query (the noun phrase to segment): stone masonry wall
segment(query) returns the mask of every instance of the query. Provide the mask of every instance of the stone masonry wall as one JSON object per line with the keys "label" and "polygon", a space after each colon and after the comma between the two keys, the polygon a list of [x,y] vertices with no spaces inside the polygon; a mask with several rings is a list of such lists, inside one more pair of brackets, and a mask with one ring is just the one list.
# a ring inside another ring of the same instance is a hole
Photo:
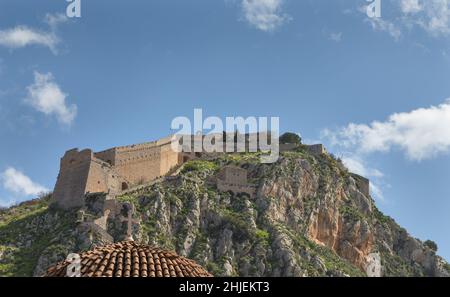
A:
{"label": "stone masonry wall", "polygon": [[[93,193],[104,192],[113,196],[119,192],[138,185],[145,184],[165,175],[173,168],[189,159],[200,157],[201,153],[184,154],[173,151],[171,145],[171,136],[156,141],[133,145],[117,147],[95,153],[88,149],[80,152],[76,149],[67,151],[61,161],[61,166],[53,197],[55,203],[63,208],[70,208],[83,206],[85,193]],[[255,188],[247,184],[247,172],[240,168],[227,167],[221,174],[222,181],[218,183],[223,190],[227,189],[237,192],[242,191],[253,195]],[[320,154],[325,152],[323,145],[312,145],[307,148],[314,153]],[[287,150],[292,149],[286,146]]]}
{"label": "stone masonry wall", "polygon": [[309,151],[313,154],[319,155],[324,154],[326,154],[326,150],[323,144],[316,144],[312,145],[308,145],[306,146]]}
{"label": "stone masonry wall", "polygon": [[119,175],[109,164],[94,158],[90,164],[89,172],[85,191],[91,193],[97,193],[101,192],[108,193],[113,195],[121,191],[121,183],[127,181]]}
{"label": "stone masonry wall", "polygon": [[223,180],[227,182],[227,183],[234,184],[246,185],[247,183],[247,170],[238,167],[230,166],[225,166],[218,174],[218,178]]}
{"label": "stone masonry wall", "polygon": [[155,179],[164,175],[181,162],[180,154],[171,150],[170,138],[166,138],[158,141],[128,146],[118,147],[95,153],[88,149],[80,152],[76,149],[67,151],[61,160],[60,171],[54,191],[54,201],[59,207],[66,208],[79,207],[83,205],[84,201],[84,194],[89,193],[105,192],[113,195],[127,188],[141,184],[148,183]]}
{"label": "stone masonry wall", "polygon": [[357,174],[352,173],[352,177],[353,177],[358,187],[362,194],[363,194],[367,197],[369,197],[370,193],[370,181],[366,178]]}
{"label": "stone masonry wall", "polygon": [[247,177],[247,170],[238,167],[230,166],[225,166],[217,175],[217,179],[216,184],[219,191],[223,191],[225,192],[230,191],[236,194],[243,193],[247,193],[250,197],[254,197],[256,194],[256,186],[254,185],[248,184]]}
{"label": "stone masonry wall", "polygon": [[165,144],[161,145],[160,150],[160,176],[163,176],[176,166],[180,164],[181,164],[182,160],[180,160],[180,154],[175,152],[172,150],[170,142]]}
{"label": "stone masonry wall", "polygon": [[95,157],[104,161],[105,162],[109,163],[109,164],[114,166],[115,165],[116,157],[116,148],[112,148],[104,151],[94,153],[94,157]]}
{"label": "stone masonry wall", "polygon": [[160,176],[160,147],[136,147],[118,151],[116,155],[115,168],[120,175],[126,177],[132,185],[134,185],[146,183]]}
{"label": "stone masonry wall", "polygon": [[83,205],[85,191],[89,173],[91,161],[93,157],[92,150],[84,150],[80,152],[76,149],[74,149],[66,152],[60,163],[60,170],[53,194],[53,202],[57,204],[59,207],[66,208],[79,207]]}

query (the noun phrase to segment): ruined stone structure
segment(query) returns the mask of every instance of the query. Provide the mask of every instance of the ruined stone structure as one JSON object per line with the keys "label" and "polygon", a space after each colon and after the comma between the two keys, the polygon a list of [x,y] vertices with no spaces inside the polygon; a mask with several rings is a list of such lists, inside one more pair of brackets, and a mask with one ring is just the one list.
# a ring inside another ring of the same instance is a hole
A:
{"label": "ruined stone structure", "polygon": [[364,194],[367,198],[370,194],[370,180],[360,175],[353,173],[352,172],[352,177],[353,177],[356,183],[362,194]]}
{"label": "ruined stone structure", "polygon": [[247,170],[239,167],[231,166],[226,166],[221,169],[222,170],[218,173],[216,182],[218,190],[225,192],[230,191],[236,194],[245,193],[252,197],[256,196],[256,186],[248,183],[247,178]]}
{"label": "ruined stone structure", "polygon": [[102,192],[107,193],[112,197],[116,194],[133,186],[147,183],[166,174],[173,168],[182,162],[182,157],[180,153],[174,152],[171,148],[171,136],[157,141],[134,145],[118,147],[95,153],[89,149],[81,151],[74,149],[67,151],[61,160],[60,165],[60,170],[55,187],[53,195],[53,202],[60,207],[65,209],[83,206],[85,194]]}
{"label": "ruined stone structure", "polygon": [[306,147],[309,151],[310,152],[315,155],[319,155],[326,154],[327,152],[323,144],[316,144],[312,145],[306,145]]}
{"label": "ruined stone structure", "polygon": [[300,147],[301,146],[307,149],[310,153],[314,155],[318,155],[327,154],[327,152],[323,144],[315,144],[309,145],[301,144],[303,145],[286,143],[287,144],[280,144],[279,146],[279,150],[282,154],[282,152],[292,151]]}

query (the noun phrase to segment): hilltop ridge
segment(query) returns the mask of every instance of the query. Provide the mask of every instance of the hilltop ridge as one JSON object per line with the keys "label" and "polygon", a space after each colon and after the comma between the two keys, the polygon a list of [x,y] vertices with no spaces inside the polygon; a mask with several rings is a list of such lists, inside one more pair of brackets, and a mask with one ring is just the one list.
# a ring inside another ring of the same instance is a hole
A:
{"label": "hilltop ridge", "polygon": [[[172,176],[118,195],[114,200],[133,207],[131,234],[136,241],[175,250],[178,254],[195,260],[216,276],[450,276],[450,266],[428,246],[411,236],[393,220],[380,212],[365,187],[366,181],[348,171],[342,163],[329,154],[315,154],[302,145],[294,150],[283,153],[275,164],[261,164],[258,160],[259,153],[224,154],[188,161]],[[42,275],[46,268],[64,258],[68,253],[84,251],[111,241],[123,241],[127,226],[118,216],[107,218],[104,223],[106,234],[97,229],[90,228],[88,223],[103,221],[105,203],[109,200],[103,193],[86,195],[86,206],[67,210],[51,206],[47,197],[4,210],[0,214],[0,275],[35,276]],[[230,168],[245,175],[245,182],[231,182],[224,177],[223,168]],[[237,190],[229,185],[254,187],[255,191],[246,194]],[[220,181],[225,181],[230,188],[221,188]]]}

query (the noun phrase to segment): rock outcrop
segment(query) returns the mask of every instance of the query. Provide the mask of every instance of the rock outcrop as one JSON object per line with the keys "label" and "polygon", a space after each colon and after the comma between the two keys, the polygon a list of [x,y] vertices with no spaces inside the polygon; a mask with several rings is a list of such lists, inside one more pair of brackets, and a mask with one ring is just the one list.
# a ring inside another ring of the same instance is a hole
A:
{"label": "rock outcrop", "polygon": [[[132,203],[135,209],[131,231],[134,239],[141,243],[158,245],[162,248],[175,250],[180,255],[193,259],[216,276],[450,276],[450,266],[432,250],[419,240],[412,237],[392,219],[382,214],[359,180],[353,175],[337,160],[327,154],[313,154],[306,149],[299,148],[296,152],[285,152],[276,164],[259,164],[257,154],[236,154],[219,156],[213,159],[188,162],[177,176],[116,198],[119,203]],[[63,259],[66,253],[84,251],[94,245],[99,245],[104,238],[96,230],[84,229],[79,217],[81,213],[92,221],[103,215],[93,211],[94,207],[65,212],[55,209],[48,209],[45,202],[40,201],[40,211],[28,216],[8,221],[10,209],[1,214],[0,237],[0,275],[39,275],[48,266]],[[257,187],[256,196],[219,191],[213,181],[220,168],[226,165],[233,165],[247,170],[249,182]],[[125,231],[124,223],[119,216],[107,217],[105,226],[113,241],[120,241]],[[26,271],[15,266],[26,257],[31,262]],[[97,207],[104,199],[100,196],[90,204]]]}

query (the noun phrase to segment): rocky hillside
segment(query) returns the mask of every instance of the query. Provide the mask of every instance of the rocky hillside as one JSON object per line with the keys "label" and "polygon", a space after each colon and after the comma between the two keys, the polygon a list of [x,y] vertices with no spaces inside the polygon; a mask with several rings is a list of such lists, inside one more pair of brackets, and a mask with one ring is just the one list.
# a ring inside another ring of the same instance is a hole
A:
{"label": "rocky hillside", "polygon": [[[181,255],[194,259],[216,276],[364,276],[368,274],[388,276],[450,276],[450,266],[429,247],[411,236],[392,219],[382,214],[376,207],[371,197],[366,196],[358,186],[356,179],[339,161],[328,155],[314,155],[301,147],[297,151],[284,153],[276,164],[259,164],[257,154],[243,154],[223,155],[216,158],[187,162],[176,176],[116,198],[134,204],[135,208],[133,228],[133,236],[136,241],[153,244],[175,250]],[[63,211],[49,207],[49,196],[0,211],[0,276],[23,276],[40,275],[50,265],[64,258],[68,253],[82,251],[105,242],[100,233],[84,227],[82,223],[88,217],[95,219],[101,215],[101,207],[104,195],[95,195],[87,198],[87,206],[82,210]],[[257,195],[253,197],[218,191],[213,181],[218,169],[229,163],[248,170],[249,182],[257,186]],[[123,221],[111,218],[108,222],[108,232],[116,240],[122,240],[125,234]],[[379,259],[381,270],[376,264]]]}

